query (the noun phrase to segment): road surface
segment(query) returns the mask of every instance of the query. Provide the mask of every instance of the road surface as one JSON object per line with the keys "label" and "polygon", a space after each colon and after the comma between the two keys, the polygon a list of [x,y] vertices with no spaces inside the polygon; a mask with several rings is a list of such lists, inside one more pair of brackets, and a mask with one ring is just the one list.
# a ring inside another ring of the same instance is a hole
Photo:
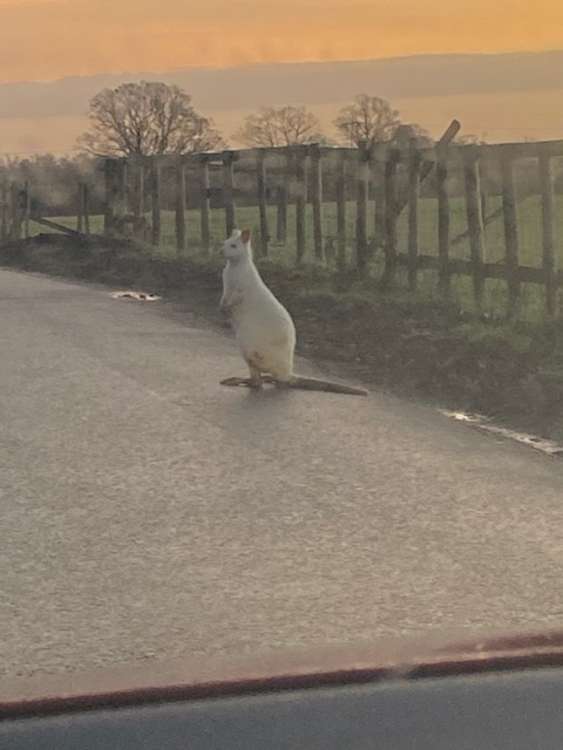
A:
{"label": "road surface", "polygon": [[563,625],[563,462],[451,421],[429,409],[374,392],[368,399],[293,391],[252,393],[218,386],[220,378],[245,372],[231,339],[174,312],[167,304],[114,301],[107,289],[0,270],[0,669],[4,675],[86,668],[143,659],[226,653],[238,655],[281,646],[306,646],[462,627]]}

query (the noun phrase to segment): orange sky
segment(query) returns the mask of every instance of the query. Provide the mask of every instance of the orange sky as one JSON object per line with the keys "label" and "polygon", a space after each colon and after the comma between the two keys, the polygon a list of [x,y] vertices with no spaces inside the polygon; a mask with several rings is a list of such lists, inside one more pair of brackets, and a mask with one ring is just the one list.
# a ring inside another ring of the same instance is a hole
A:
{"label": "orange sky", "polygon": [[248,62],[356,59],[369,59],[419,53],[538,50],[563,47],[563,1],[555,0],[437,0],[161,0],[0,0],[0,81],[56,79],[63,76],[126,71],[160,71],[189,66],[230,66]]}

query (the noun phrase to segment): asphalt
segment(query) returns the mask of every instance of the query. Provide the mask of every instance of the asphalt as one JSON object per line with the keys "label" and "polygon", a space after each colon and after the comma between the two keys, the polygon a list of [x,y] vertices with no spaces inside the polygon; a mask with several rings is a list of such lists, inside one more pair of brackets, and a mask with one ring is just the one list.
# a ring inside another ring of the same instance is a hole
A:
{"label": "asphalt", "polygon": [[[108,289],[0,270],[0,675],[25,675],[182,656],[254,653],[274,648],[363,641],[384,636],[436,632],[450,628],[562,626],[563,622],[563,462],[447,419],[430,408],[374,392],[367,398],[268,389],[261,393],[219,387],[220,379],[245,372],[233,341],[164,303],[113,300]],[[300,372],[312,373],[310,364],[299,361]]]}

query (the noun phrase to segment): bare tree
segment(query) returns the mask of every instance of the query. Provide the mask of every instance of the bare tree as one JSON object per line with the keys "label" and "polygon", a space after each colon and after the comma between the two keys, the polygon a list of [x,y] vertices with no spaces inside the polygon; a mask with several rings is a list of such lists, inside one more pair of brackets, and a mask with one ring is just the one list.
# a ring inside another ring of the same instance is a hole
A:
{"label": "bare tree", "polygon": [[405,123],[396,127],[391,136],[391,141],[401,144],[407,143],[413,140],[416,142],[417,146],[422,148],[432,146],[434,142],[428,131],[427,131],[416,123]]}
{"label": "bare tree", "polygon": [[259,112],[246,117],[243,127],[232,137],[250,147],[258,146],[271,147],[313,143],[326,141],[321,131],[318,119],[303,106],[285,106],[277,108],[273,107],[262,108]]}
{"label": "bare tree", "polygon": [[341,109],[339,114],[333,123],[340,134],[344,136],[349,143],[356,146],[364,142],[369,146],[379,141],[390,140],[400,123],[399,114],[387,101],[382,98],[361,94],[355,97],[354,103]]}
{"label": "bare tree", "polygon": [[185,153],[209,150],[224,146],[221,136],[214,128],[212,121],[200,115],[192,106],[190,96],[178,87],[163,83],[142,81],[138,83],[125,83],[114,89],[104,89],[91,100],[89,108],[90,129],[78,139],[78,145],[81,150],[97,156],[117,156],[140,155],[146,156],[169,153]]}

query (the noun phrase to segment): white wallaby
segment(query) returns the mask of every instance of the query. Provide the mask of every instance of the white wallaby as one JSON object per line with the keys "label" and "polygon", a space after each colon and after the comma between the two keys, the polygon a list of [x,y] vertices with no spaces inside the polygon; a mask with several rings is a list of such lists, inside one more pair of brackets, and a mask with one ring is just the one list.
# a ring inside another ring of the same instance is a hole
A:
{"label": "white wallaby", "polygon": [[243,356],[250,370],[250,378],[230,378],[220,381],[222,385],[236,386],[242,385],[259,389],[264,382],[294,388],[354,395],[368,395],[366,390],[315,379],[296,376],[293,372],[293,366],[296,335],[294,323],[289,313],[273,294],[263,281],[253,261],[249,230],[235,230],[230,238],[224,243],[223,252],[227,262],[223,272],[223,292],[220,303],[220,309],[229,315]]}

